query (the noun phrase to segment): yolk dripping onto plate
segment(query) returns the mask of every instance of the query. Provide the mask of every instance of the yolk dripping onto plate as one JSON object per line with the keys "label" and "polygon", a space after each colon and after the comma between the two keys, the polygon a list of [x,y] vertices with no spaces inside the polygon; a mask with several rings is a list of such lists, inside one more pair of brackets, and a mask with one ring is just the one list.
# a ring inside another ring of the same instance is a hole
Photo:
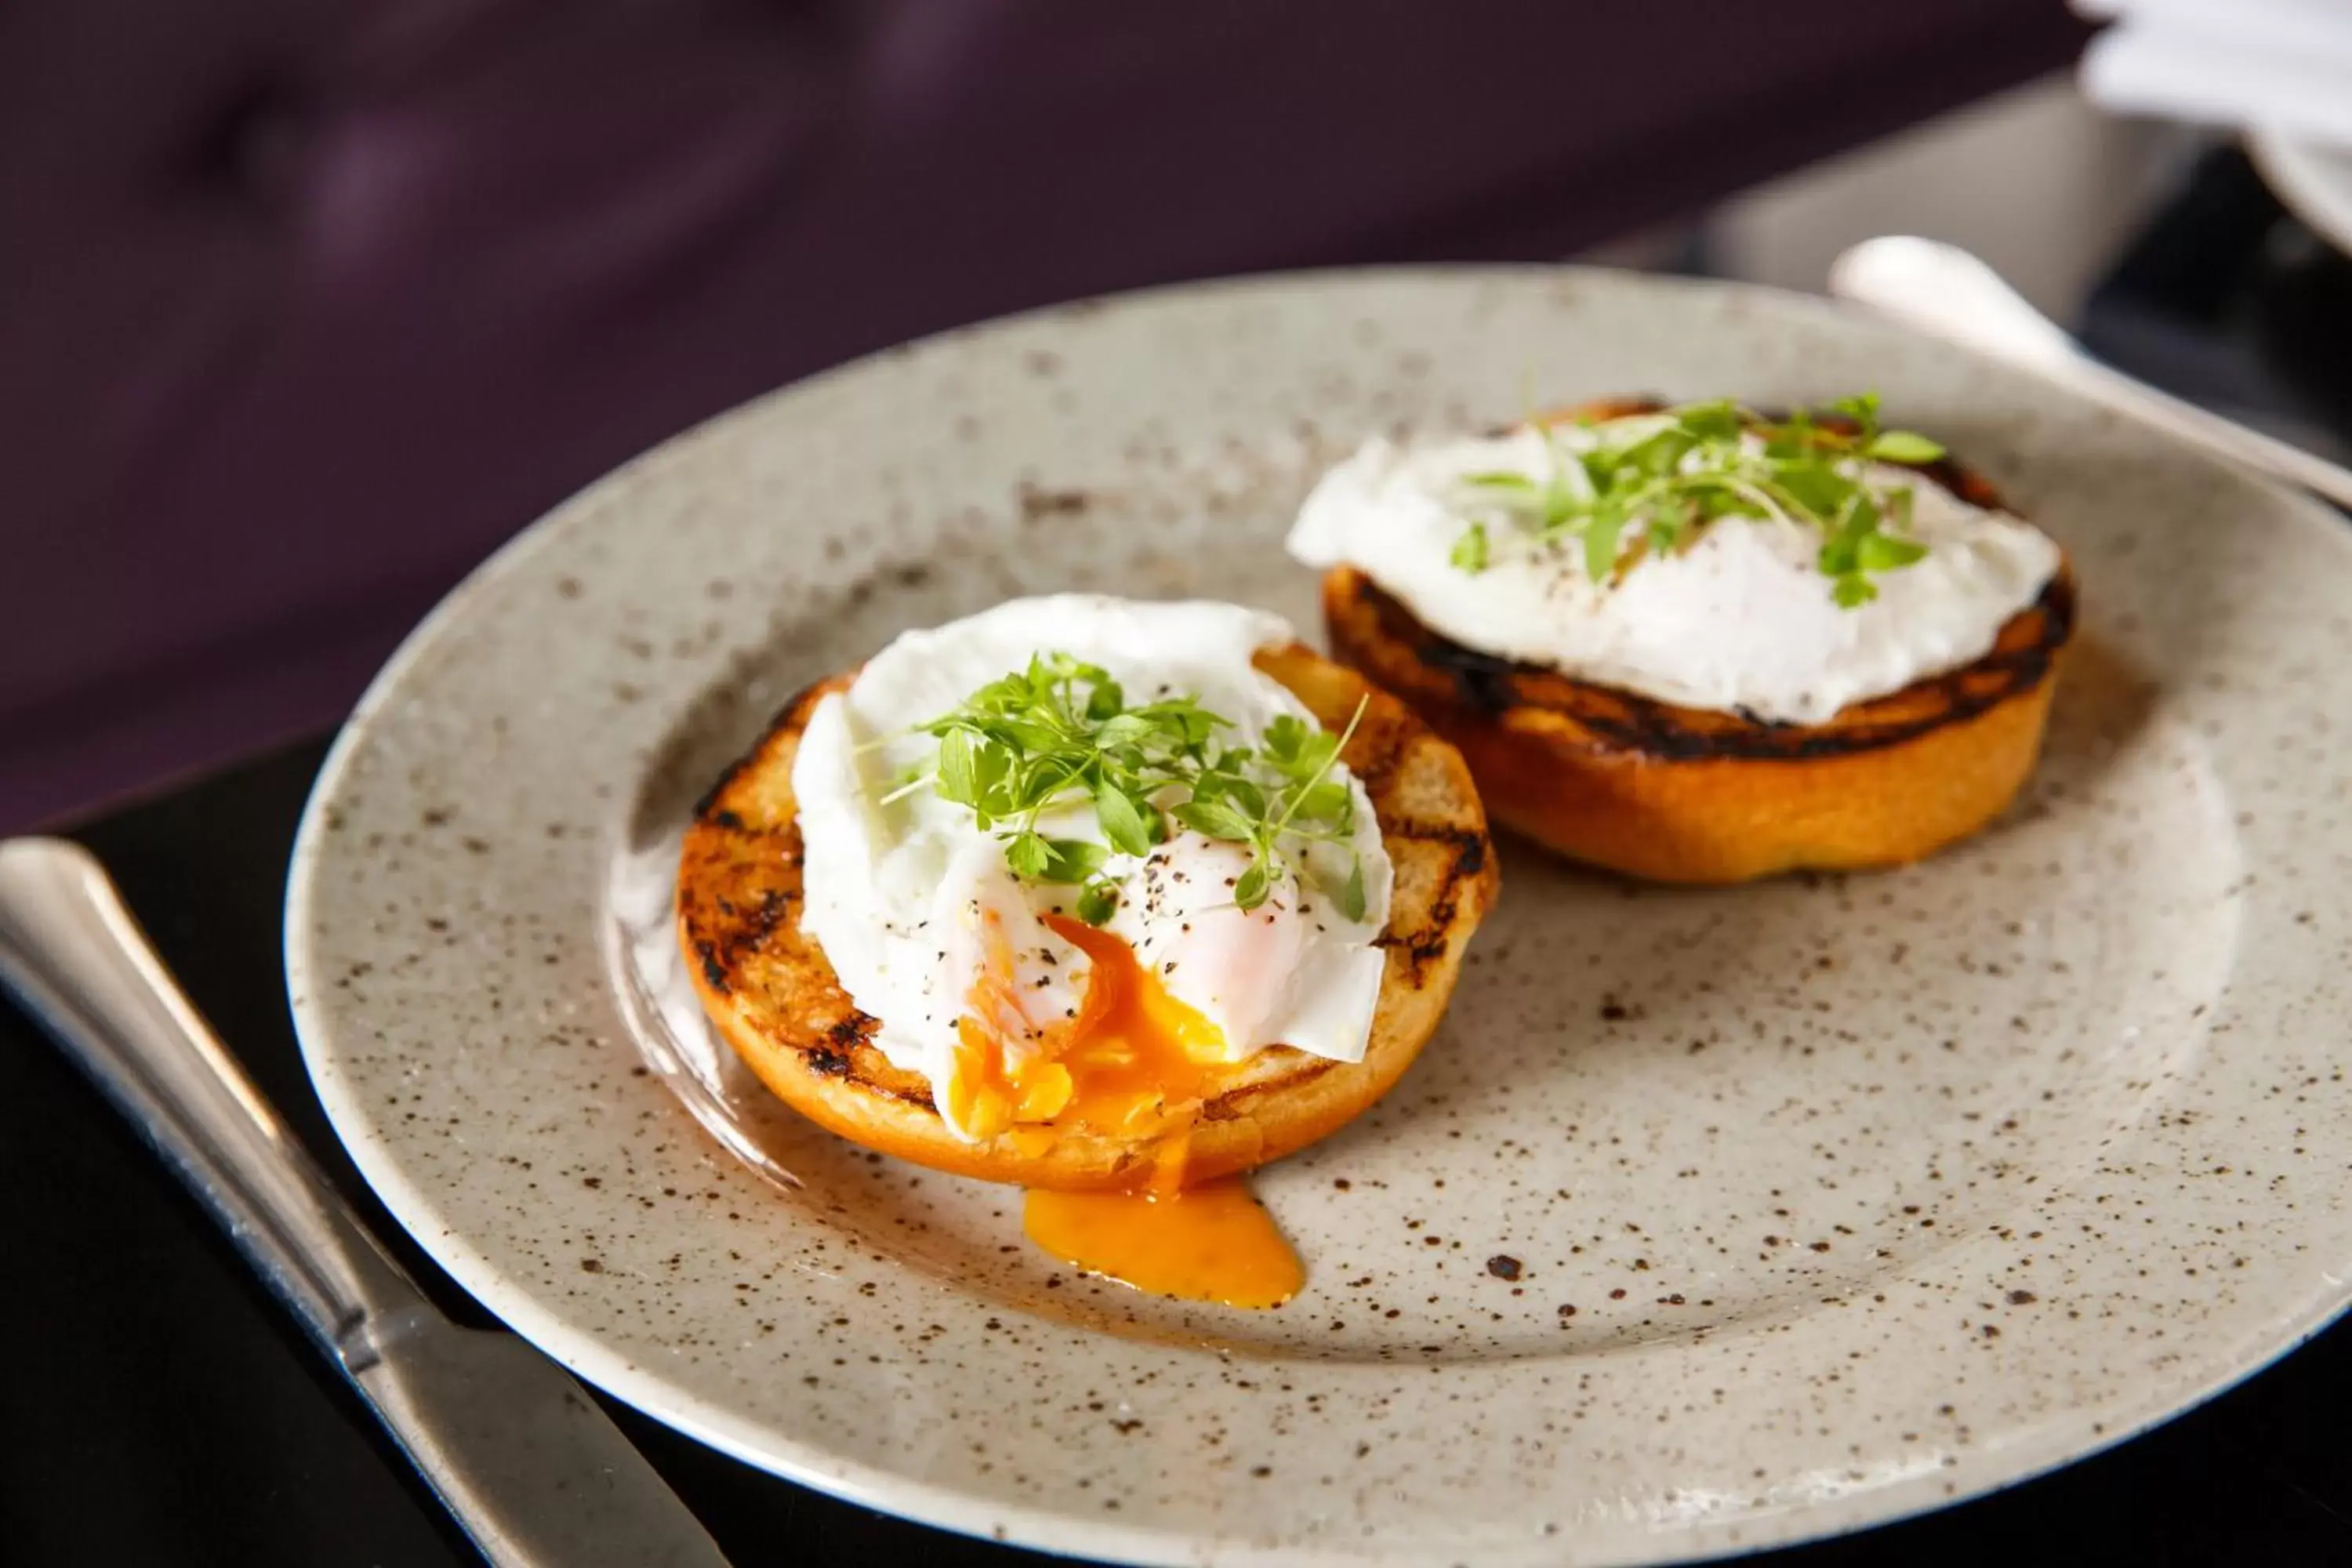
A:
{"label": "yolk dripping onto plate", "polygon": [[1303,1285],[1304,1268],[1262,1205],[1240,1179],[1225,1178],[1163,1195],[1151,1193],[1068,1193],[1032,1190],[1025,1200],[1024,1231],[1036,1246],[1068,1263],[1154,1293],[1244,1308],[1271,1308],[1288,1300]]}
{"label": "yolk dripping onto plate", "polygon": [[1118,936],[1055,914],[1045,922],[1091,960],[1090,982],[1077,1017],[1047,1039],[1045,1050],[1016,1055],[1004,1049],[1005,1024],[1018,1010],[1019,997],[1010,988],[1011,957],[998,934],[959,1027],[958,1069],[948,1090],[977,1131],[1052,1142],[1057,1124],[1080,1124],[1115,1133],[1160,1139],[1156,1162],[1138,1191],[1097,1193],[1029,1192],[1024,1227],[1035,1245],[1069,1264],[1157,1293],[1240,1307],[1273,1307],[1288,1300],[1303,1284],[1304,1268],[1265,1210],[1237,1178],[1187,1186],[1186,1152],[1192,1123],[1226,1073],[1225,1043],[1213,1024],[1171,995]]}

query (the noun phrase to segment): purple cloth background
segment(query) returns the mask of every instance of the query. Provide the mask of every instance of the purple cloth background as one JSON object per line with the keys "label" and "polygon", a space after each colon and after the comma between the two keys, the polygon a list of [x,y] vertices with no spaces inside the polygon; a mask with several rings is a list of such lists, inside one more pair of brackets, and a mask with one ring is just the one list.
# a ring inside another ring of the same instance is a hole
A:
{"label": "purple cloth background", "polygon": [[770,386],[910,335],[1049,300],[1185,277],[1349,260],[1550,256],[1698,207],[1718,195],[2065,62],[2083,36],[2055,0],[1853,0],[1779,6],[1728,0],[1580,5],[1551,0],[1192,0],[1162,7],[1053,0],[0,0],[0,832],[335,721],[410,623],[489,549],[560,498],[662,437]]}

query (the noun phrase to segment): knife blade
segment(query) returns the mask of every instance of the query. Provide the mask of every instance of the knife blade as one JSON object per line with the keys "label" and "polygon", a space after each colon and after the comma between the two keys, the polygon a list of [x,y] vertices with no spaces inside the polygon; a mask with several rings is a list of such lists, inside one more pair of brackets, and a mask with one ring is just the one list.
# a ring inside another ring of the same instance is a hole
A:
{"label": "knife blade", "polygon": [[572,1375],[509,1331],[465,1329],[438,1311],[344,1204],[173,982],[94,857],[67,840],[32,838],[0,841],[0,980],[205,1204],[320,1349],[333,1360],[485,1558],[498,1568],[589,1563],[649,1568],[725,1568],[725,1559],[694,1516]]}

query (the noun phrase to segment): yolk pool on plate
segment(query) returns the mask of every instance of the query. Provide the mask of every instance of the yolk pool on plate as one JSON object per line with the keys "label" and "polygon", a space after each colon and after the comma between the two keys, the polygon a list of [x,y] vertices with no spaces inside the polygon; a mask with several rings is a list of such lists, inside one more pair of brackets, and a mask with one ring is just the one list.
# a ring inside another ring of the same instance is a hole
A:
{"label": "yolk pool on plate", "polygon": [[1265,1209],[1237,1179],[1186,1187],[1185,1150],[1193,1119],[1227,1071],[1222,1034],[1196,1011],[1173,997],[1118,937],[1057,915],[1045,922],[1091,959],[1091,976],[1079,1016],[1061,1035],[1052,1058],[1009,1065],[1003,1043],[1019,1000],[1006,990],[1011,954],[993,955],[970,996],[971,1012],[959,1023],[961,1047],[950,1093],[976,1111],[975,1123],[994,1131],[1052,1140],[1052,1123],[1064,1121],[1162,1140],[1144,1191],[1105,1193],[1030,1192],[1024,1227],[1038,1247],[1077,1267],[1157,1293],[1240,1307],[1278,1306],[1300,1289],[1304,1268]]}
{"label": "yolk pool on plate", "polygon": [[1304,1268],[1264,1207],[1240,1180],[1226,1178],[1168,1194],[1031,1191],[1024,1205],[1024,1231],[1039,1247],[1074,1265],[1154,1293],[1244,1308],[1271,1308],[1289,1300],[1304,1283]]}

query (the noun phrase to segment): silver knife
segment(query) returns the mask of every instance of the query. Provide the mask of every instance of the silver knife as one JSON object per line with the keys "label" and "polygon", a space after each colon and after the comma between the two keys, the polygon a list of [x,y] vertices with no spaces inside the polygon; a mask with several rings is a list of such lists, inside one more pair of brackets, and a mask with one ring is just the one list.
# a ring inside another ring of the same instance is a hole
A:
{"label": "silver knife", "polygon": [[77,845],[52,838],[0,841],[0,978],[216,1216],[246,1257],[366,1401],[486,1559],[499,1568],[585,1564],[656,1568],[723,1568],[726,1561],[703,1527],[569,1373],[511,1333],[463,1329],[436,1310],[341,1200],[172,980],[96,859]]}

